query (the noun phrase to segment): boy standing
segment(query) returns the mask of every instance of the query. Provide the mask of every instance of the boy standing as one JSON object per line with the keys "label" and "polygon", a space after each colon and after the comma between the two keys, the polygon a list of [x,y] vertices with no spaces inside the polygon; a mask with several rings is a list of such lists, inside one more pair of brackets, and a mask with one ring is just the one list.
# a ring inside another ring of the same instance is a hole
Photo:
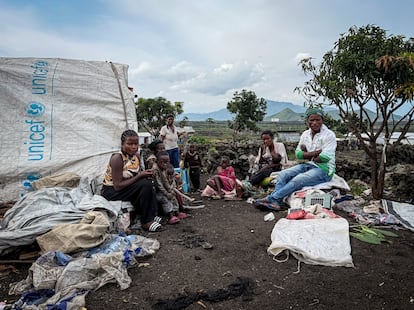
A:
{"label": "boy standing", "polygon": [[189,149],[186,153],[184,159],[184,166],[189,169],[189,175],[192,186],[193,191],[196,192],[200,190],[200,177],[202,164],[200,156],[194,144],[190,144]]}

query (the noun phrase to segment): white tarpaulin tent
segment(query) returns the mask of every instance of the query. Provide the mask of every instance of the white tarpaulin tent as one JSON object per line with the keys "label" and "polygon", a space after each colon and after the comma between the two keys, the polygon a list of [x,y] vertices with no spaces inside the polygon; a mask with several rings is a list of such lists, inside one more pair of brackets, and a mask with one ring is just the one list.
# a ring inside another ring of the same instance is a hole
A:
{"label": "white tarpaulin tent", "polygon": [[103,174],[111,153],[119,149],[121,132],[127,129],[137,130],[136,116],[132,92],[128,89],[127,65],[108,62],[47,58],[0,58],[0,104],[2,113],[0,115],[1,130],[0,141],[0,201],[17,200],[31,189],[31,182],[39,178],[59,173],[69,172],[81,175],[98,175]]}

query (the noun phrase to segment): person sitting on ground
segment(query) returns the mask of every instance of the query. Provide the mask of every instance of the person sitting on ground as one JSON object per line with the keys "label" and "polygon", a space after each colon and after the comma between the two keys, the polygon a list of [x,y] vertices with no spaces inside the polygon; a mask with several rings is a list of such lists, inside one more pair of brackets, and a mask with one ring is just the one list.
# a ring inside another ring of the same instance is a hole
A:
{"label": "person sitting on ground", "polygon": [[218,194],[219,198],[222,198],[226,192],[230,192],[235,190],[237,184],[236,181],[236,177],[234,168],[230,164],[230,159],[226,156],[222,156],[220,165],[216,168],[216,175],[215,175],[207,180],[207,185],[210,187]]}
{"label": "person sitting on ground", "polygon": [[251,175],[249,179],[250,183],[254,186],[261,185],[262,181],[271,175],[272,172],[276,172],[281,170],[282,166],[281,162],[282,160],[282,155],[276,149],[274,141],[274,136],[273,132],[269,130],[264,130],[261,135],[263,142],[259,149],[258,154],[255,160]]}
{"label": "person sitting on ground", "polygon": [[188,150],[185,154],[184,160],[184,164],[185,168],[189,169],[189,176],[191,183],[193,192],[198,192],[200,189],[200,179],[202,164],[200,155],[196,148],[195,144],[190,144]]}
{"label": "person sitting on ground", "polygon": [[322,183],[330,181],[335,173],[335,154],[337,145],[335,133],[330,130],[323,122],[324,114],[322,109],[318,108],[309,108],[306,113],[306,120],[309,128],[303,132],[298,143],[295,154],[297,159],[302,160],[307,160],[307,162],[301,163],[287,169],[281,171],[277,179],[274,190],[271,194],[266,197],[253,202],[256,207],[260,209],[264,209],[281,210],[284,198],[299,190],[304,187],[313,186]]}
{"label": "person sitting on ground", "polygon": [[156,154],[159,152],[165,151],[165,147],[162,141],[158,139],[154,139],[148,146],[148,148],[150,151],[145,159],[145,165],[146,169],[152,169],[153,165],[157,164],[156,163]]}
{"label": "person sitting on ground", "polygon": [[167,172],[170,162],[168,153],[165,151],[157,153],[157,160],[156,164],[153,168],[153,170],[156,188],[156,197],[168,219],[168,224],[176,224],[180,222],[180,220],[186,218],[187,214],[180,212],[179,207],[179,202],[177,201],[174,182],[170,182],[174,179],[174,169],[170,169],[170,174],[172,171],[172,175],[170,178],[167,176]]}
{"label": "person sitting on ground", "polygon": [[[125,130],[121,136],[121,149],[119,152],[112,154],[105,173],[101,194],[105,198],[110,201],[120,200],[125,201],[130,201],[134,207],[134,212],[130,215],[134,216],[139,213],[142,229],[153,232],[162,230],[162,225],[160,224],[161,218],[157,216],[157,205],[155,193],[152,184],[153,171],[149,170],[141,171],[139,159],[136,154],[138,150],[138,134],[133,130]],[[135,220],[132,217],[132,222]]]}

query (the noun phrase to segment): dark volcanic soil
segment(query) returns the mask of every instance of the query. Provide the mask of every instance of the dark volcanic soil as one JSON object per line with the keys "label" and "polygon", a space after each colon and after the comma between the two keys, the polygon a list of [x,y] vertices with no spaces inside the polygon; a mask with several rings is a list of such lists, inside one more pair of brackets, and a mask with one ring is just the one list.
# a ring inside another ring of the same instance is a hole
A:
{"label": "dark volcanic soil", "polygon": [[[244,201],[205,200],[205,208],[191,211],[192,217],[176,225],[169,225],[165,231],[158,233],[143,234],[148,237],[158,239],[161,244],[160,250],[152,257],[139,260],[149,264],[145,267],[133,267],[128,270],[133,282],[128,289],[122,291],[114,284],[109,284],[94,292],[89,293],[86,302],[87,309],[151,309],[160,300],[170,299],[174,300],[182,294],[187,295],[202,291],[209,292],[212,300],[192,304],[185,309],[234,309],[414,309],[414,270],[413,266],[414,234],[407,231],[396,231],[400,238],[392,238],[393,244],[370,245],[351,238],[352,254],[355,268],[320,266],[301,264],[299,274],[297,260],[291,256],[285,264],[273,261],[266,251],[270,243],[270,235],[275,222],[264,222],[263,217],[266,213],[257,210]],[[0,300],[16,300],[19,296],[8,296],[8,283],[26,278],[28,265],[13,265],[19,272],[1,278],[0,291]],[[230,295],[227,300],[220,300],[224,293],[242,287],[236,284],[244,280],[249,284],[246,294],[238,297]],[[212,249],[206,249],[196,244],[191,248],[182,243],[183,239],[204,240],[212,245]],[[287,216],[285,212],[275,213],[277,219]]]}

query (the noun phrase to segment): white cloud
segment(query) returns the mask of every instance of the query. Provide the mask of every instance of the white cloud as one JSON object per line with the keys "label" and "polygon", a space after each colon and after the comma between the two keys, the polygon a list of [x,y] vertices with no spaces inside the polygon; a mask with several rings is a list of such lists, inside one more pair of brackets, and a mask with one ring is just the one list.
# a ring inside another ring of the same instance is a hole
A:
{"label": "white cloud", "polygon": [[174,85],[172,89],[187,92],[191,91],[203,94],[213,95],[213,96],[226,94],[228,91],[243,88],[248,88],[263,80],[264,74],[260,64],[251,65],[246,62],[241,63],[229,64],[223,64],[218,67],[206,72],[201,72],[189,79]]}
{"label": "white cloud", "polygon": [[334,42],[353,25],[376,24],[394,34],[404,34],[408,37],[414,36],[414,27],[411,15],[414,4],[408,0],[401,0],[399,4],[405,10],[395,10],[392,2],[386,0],[346,1],[298,0],[287,2],[268,0],[219,0],[199,1],[177,0],[93,0],[81,2],[63,2],[67,6],[80,6],[67,10],[61,10],[54,0],[43,0],[39,2],[24,0],[17,2],[0,0],[0,56],[11,57],[24,57],[28,56],[74,58],[92,60],[109,60],[129,65],[129,82],[139,96],[148,98],[162,96],[171,101],[183,101],[185,112],[205,112],[225,107],[236,90],[246,89],[254,91],[257,96],[272,100],[285,101],[301,104],[303,99],[292,91],[297,86],[301,86],[306,79],[297,63],[302,59],[311,56],[318,62],[326,52],[332,49]]}
{"label": "white cloud", "polygon": [[298,53],[294,58],[294,62],[297,64],[302,60],[308,58],[312,56],[308,53]]}

